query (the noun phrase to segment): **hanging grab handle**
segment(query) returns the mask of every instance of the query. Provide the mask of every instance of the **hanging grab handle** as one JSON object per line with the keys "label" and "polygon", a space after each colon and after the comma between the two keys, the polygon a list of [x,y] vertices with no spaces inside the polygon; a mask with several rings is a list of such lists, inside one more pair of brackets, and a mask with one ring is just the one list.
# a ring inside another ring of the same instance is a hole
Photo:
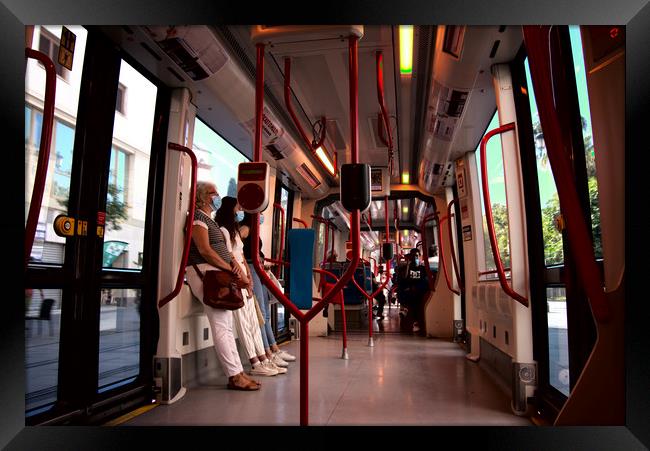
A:
{"label": "hanging grab handle", "polygon": [[487,168],[486,145],[490,138],[496,135],[515,130],[515,123],[509,123],[488,132],[481,141],[480,146],[481,167],[484,207],[485,207],[487,227],[493,255],[496,266],[500,284],[505,293],[518,302],[527,307],[530,305],[528,299],[515,292],[507,283],[504,269],[499,250],[495,232],[489,190]]}
{"label": "hanging grab handle", "polygon": [[26,226],[25,235],[24,264],[27,266],[32,249],[43,198],[48,166],[52,137],[56,89],[56,73],[54,64],[49,57],[41,52],[29,48],[25,48],[25,57],[35,59],[42,63],[45,68],[46,76],[46,82],[43,112],[43,119],[37,166],[34,184]]}
{"label": "hanging grab handle", "polygon": [[[449,203],[447,209],[448,226],[448,230],[450,245],[450,250],[452,257],[452,264],[454,268],[455,275],[458,282],[460,291],[464,293],[464,282],[460,275],[459,266],[456,257],[455,245],[453,240],[452,225],[451,219],[452,215],[451,210],[451,206],[456,203],[456,199],[452,199]],[[459,251],[460,249],[460,243],[459,245]]]}
{"label": "hanging grab handle", "polygon": [[438,224],[437,230],[439,247],[439,261],[442,267],[448,289],[457,295],[461,295],[460,291],[455,289],[452,284],[447,271],[446,265],[446,261],[444,251],[444,243],[442,239],[442,233],[441,228],[444,221],[449,219],[446,217],[441,218],[443,219],[438,218],[436,213],[436,217]]}
{"label": "hanging grab handle", "polygon": [[177,277],[176,286],[172,292],[159,301],[158,305],[159,309],[165,305],[178,295],[182,287],[185,270],[189,254],[192,231],[192,227],[195,210],[197,175],[197,158],[192,150],[184,146],[175,143],[169,142],[168,147],[173,150],[179,151],[187,154],[191,160],[191,176],[190,199],[190,206],[185,226],[185,240],[182,258]]}

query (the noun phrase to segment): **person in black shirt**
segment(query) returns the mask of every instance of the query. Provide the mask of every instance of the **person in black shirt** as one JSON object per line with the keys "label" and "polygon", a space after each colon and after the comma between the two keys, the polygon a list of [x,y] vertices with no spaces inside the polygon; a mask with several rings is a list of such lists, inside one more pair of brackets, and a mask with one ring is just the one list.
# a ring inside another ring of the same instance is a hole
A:
{"label": "person in black shirt", "polygon": [[401,265],[396,271],[396,275],[397,293],[400,304],[407,308],[407,313],[402,322],[402,328],[407,331],[419,332],[423,332],[424,318],[423,305],[424,307],[424,298],[428,290],[425,268],[419,258],[419,250],[415,248],[408,253],[406,264]]}

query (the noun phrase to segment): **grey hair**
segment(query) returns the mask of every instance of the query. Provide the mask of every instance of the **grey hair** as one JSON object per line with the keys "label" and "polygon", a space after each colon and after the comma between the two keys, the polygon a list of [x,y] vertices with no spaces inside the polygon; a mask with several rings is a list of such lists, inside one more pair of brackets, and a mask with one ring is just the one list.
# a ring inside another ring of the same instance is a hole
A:
{"label": "grey hair", "polygon": [[204,200],[209,191],[210,191],[211,187],[215,186],[214,183],[206,181],[198,181],[196,187],[196,196],[195,194],[196,205],[200,207],[205,204]]}

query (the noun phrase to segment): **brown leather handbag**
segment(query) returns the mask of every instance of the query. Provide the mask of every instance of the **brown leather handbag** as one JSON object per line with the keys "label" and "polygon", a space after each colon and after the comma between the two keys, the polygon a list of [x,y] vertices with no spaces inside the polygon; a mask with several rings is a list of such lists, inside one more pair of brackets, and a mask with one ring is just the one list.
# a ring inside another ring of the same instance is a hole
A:
{"label": "brown leather handbag", "polygon": [[193,266],[195,270],[203,282],[203,303],[213,308],[231,310],[236,310],[244,306],[244,300],[242,294],[241,289],[237,287],[236,278],[232,272],[221,270],[222,271],[210,270],[206,271],[204,276],[194,263]]}

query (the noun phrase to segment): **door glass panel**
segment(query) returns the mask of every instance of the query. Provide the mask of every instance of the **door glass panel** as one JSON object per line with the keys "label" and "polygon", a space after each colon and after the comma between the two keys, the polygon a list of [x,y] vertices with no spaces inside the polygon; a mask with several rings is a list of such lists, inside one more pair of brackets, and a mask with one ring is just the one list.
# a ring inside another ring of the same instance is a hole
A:
{"label": "door glass panel", "polygon": [[141,293],[139,289],[118,288],[120,289],[102,289],[99,329],[100,338],[99,353],[99,392],[130,382],[139,374],[140,344],[140,309]]}
{"label": "door glass panel", "polygon": [[57,398],[61,305],[62,291],[53,289],[37,289],[27,288],[25,292],[25,373],[26,389],[25,406],[27,411],[50,406]]}
{"label": "door glass panel", "polygon": [[542,231],[544,243],[545,266],[564,265],[563,244],[562,236],[556,227],[556,221],[560,213],[559,199],[545,144],[539,116],[527,58],[525,58],[525,67],[528,90],[528,96],[532,120],[537,162],[537,176],[539,189],[542,221]]}
{"label": "door glass panel", "polygon": [[119,77],[122,99],[120,106],[121,111],[116,110],[113,133],[113,143],[111,151],[106,207],[103,267],[138,270],[142,270],[144,233],[152,135],[157,91],[157,87],[139,73],[126,62],[122,60]]}
{"label": "door glass panel", "polygon": [[[63,264],[65,239],[58,236],[53,232],[53,221],[58,215],[67,214],[76,118],[87,33],[83,27],[75,26],[65,26],[77,36],[72,71],[66,69],[56,63],[58,43],[63,28],[59,26],[35,26],[32,48],[48,55],[55,63],[57,70],[55,105],[55,114],[49,160],[43,197],[31,257],[32,261],[59,265]],[[43,118],[43,105],[45,94],[45,69],[37,60],[29,59],[26,67],[25,90],[25,222],[29,211],[37,167]]]}
{"label": "door glass panel", "polygon": [[566,297],[566,291],[564,287],[546,287],[547,301],[548,338],[549,346],[549,381],[551,385],[568,397],[570,390],[569,365],[569,358],[567,328]]}
{"label": "door glass panel", "polygon": [[588,187],[593,240],[595,256],[597,258],[602,258],[602,252],[598,188],[595,159],[595,153],[591,123],[591,119],[587,87],[586,74],[580,30],[580,26],[574,25],[569,27],[571,46],[573,58],[577,93],[582,127],[582,131],[585,153],[585,157],[588,181]]}
{"label": "door glass panel", "polygon": [[[499,251],[504,268],[510,268],[508,216],[503,158],[500,135],[496,135],[488,141],[486,148],[487,166],[490,198],[495,230]],[[475,152],[477,164],[479,199],[481,204],[483,228],[483,249],[478,251],[480,271],[494,271],[496,267],[489,239],[485,209],[483,199],[480,148],[480,143]],[[486,130],[487,132],[499,127],[498,116],[496,112]],[[481,276],[485,279],[498,278],[497,273]]]}

